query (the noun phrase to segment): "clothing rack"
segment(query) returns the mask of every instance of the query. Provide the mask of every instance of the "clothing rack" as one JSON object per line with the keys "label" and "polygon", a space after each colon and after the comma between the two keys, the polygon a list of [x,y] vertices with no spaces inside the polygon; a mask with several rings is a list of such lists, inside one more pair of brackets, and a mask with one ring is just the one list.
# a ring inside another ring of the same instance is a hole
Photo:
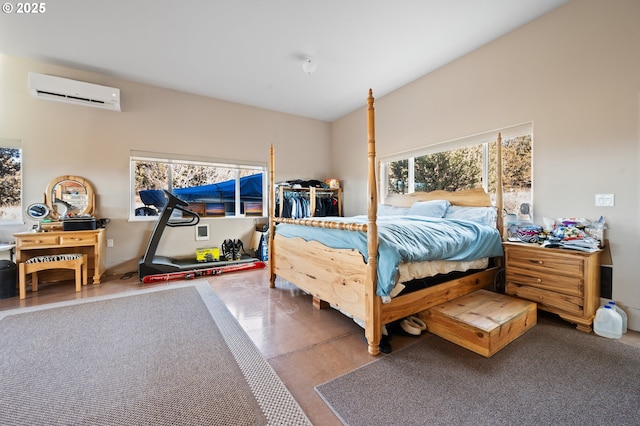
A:
{"label": "clothing rack", "polygon": [[278,217],[283,217],[283,203],[280,201],[285,199],[286,194],[300,194],[303,196],[308,196],[310,204],[309,208],[311,217],[315,216],[317,199],[318,196],[336,197],[338,209],[338,216],[343,216],[342,207],[342,188],[330,189],[311,187],[305,187],[297,188],[286,186],[278,186],[278,200],[280,200],[278,211]]}

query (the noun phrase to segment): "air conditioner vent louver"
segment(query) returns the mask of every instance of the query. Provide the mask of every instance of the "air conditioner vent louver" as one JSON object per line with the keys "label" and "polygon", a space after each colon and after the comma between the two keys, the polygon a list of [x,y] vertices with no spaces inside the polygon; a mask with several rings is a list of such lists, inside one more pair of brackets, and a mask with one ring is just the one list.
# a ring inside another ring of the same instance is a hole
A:
{"label": "air conditioner vent louver", "polygon": [[48,75],[33,73],[29,73],[29,88],[32,95],[37,98],[93,107],[116,111],[120,111],[120,89],[74,80]]}

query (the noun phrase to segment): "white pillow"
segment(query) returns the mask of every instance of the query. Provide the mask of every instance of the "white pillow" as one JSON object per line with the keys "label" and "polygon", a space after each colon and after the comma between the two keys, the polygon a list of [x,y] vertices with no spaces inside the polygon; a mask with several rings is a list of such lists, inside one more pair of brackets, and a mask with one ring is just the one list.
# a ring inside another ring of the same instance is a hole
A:
{"label": "white pillow", "polygon": [[495,207],[474,207],[456,206],[452,205],[447,208],[444,218],[459,219],[467,220],[493,227],[495,227],[497,222],[497,212]]}
{"label": "white pillow", "polygon": [[450,202],[446,200],[433,200],[429,201],[419,201],[414,203],[410,208],[408,214],[438,218],[442,218],[450,205]]}
{"label": "white pillow", "polygon": [[378,207],[377,215],[380,216],[406,215],[410,209],[386,204],[379,204]]}

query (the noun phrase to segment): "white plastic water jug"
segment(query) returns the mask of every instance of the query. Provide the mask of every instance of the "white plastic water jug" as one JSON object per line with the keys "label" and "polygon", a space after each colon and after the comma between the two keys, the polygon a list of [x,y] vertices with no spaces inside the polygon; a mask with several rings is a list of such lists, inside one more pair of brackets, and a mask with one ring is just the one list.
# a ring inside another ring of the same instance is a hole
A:
{"label": "white plastic water jug", "polygon": [[593,328],[595,333],[601,336],[614,339],[620,339],[622,336],[622,318],[620,314],[613,309],[611,305],[606,305],[597,309],[593,324]]}
{"label": "white plastic water jug", "polygon": [[615,301],[610,301],[608,304],[612,306],[612,310],[613,309],[621,315],[623,324],[622,327],[622,332],[625,333],[627,332],[627,324],[628,320],[627,315],[621,307],[617,305]]}

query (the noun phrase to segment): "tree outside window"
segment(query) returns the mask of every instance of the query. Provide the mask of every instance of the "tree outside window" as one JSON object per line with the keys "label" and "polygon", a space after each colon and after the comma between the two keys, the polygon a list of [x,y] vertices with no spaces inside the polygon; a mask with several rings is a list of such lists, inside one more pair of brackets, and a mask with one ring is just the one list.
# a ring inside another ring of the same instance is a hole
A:
{"label": "tree outside window", "polygon": [[22,157],[21,149],[15,148],[0,147],[0,222],[17,222],[22,220],[21,183]]}

